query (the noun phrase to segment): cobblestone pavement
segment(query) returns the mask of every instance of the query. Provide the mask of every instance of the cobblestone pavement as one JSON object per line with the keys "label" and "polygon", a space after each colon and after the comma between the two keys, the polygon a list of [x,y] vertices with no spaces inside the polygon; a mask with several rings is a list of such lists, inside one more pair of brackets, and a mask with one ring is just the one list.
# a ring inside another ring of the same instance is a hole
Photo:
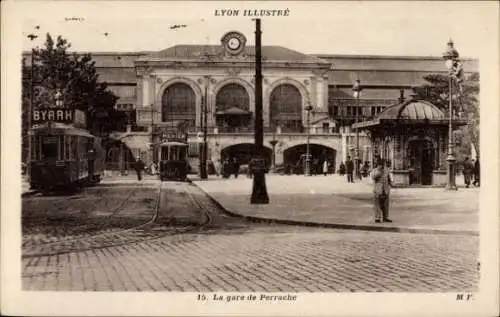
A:
{"label": "cobblestone pavement", "polygon": [[36,196],[22,199],[22,249],[24,257],[72,251],[93,247],[99,247],[109,244],[109,236],[118,234],[123,231],[134,232],[134,229],[148,224],[155,217],[160,190],[158,183],[154,186],[135,185],[131,186],[102,186],[86,189],[83,193],[69,196]]}
{"label": "cobblestone pavement", "polygon": [[478,238],[473,236],[452,236],[332,230],[292,226],[252,224],[221,214],[206,196],[194,185],[164,182],[157,216],[152,223],[135,230],[122,231],[118,236],[110,235],[108,245],[83,249],[55,249],[52,254],[31,252],[27,257],[23,250],[22,271],[23,289],[30,290],[145,291],[204,291],[369,292],[399,292],[475,291],[478,283],[477,259],[478,255]]}

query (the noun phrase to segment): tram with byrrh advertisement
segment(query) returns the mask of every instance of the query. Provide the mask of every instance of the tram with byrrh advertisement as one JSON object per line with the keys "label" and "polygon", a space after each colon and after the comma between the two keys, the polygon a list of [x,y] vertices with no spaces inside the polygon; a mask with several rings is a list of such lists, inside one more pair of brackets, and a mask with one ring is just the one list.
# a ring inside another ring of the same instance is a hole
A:
{"label": "tram with byrrh advertisement", "polygon": [[56,191],[75,189],[95,184],[100,181],[104,173],[105,152],[102,146],[100,138],[93,135],[83,128],[85,124],[85,114],[79,110],[64,108],[54,108],[40,109],[32,109],[32,127],[29,132],[31,140],[31,155],[29,167],[30,171],[30,185],[32,189],[45,193]]}
{"label": "tram with byrrh advertisement", "polygon": [[164,131],[161,135],[159,144],[160,154],[159,174],[162,181],[186,181],[189,170],[188,157],[188,150],[187,133],[177,130],[170,130]]}

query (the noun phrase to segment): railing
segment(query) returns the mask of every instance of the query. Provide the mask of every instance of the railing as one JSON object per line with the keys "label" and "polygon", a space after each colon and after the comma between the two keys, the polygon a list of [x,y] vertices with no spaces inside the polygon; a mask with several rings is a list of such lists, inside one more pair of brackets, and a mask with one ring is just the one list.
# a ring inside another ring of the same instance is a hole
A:
{"label": "railing", "polygon": [[[254,133],[254,127],[208,127],[207,130],[208,133],[215,133],[217,130],[217,133]],[[283,133],[306,133],[306,129],[302,127],[292,128],[282,127],[280,132],[276,129],[272,127],[264,127],[263,130],[264,133],[273,133],[273,129],[276,134]],[[194,133],[203,132],[203,128],[199,127],[189,127],[187,130],[188,133]]]}

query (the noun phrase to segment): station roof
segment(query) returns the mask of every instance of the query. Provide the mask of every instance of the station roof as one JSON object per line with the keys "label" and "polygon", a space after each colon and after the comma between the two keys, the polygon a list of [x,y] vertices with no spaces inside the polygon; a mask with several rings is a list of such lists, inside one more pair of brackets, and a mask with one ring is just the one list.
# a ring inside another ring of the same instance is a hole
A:
{"label": "station roof", "polygon": [[[207,56],[224,56],[224,48],[219,45],[178,45],[144,56],[139,57],[137,61],[143,61],[161,59],[176,59],[199,60]],[[300,62],[307,63],[318,63],[328,65],[331,63],[326,60],[279,46],[262,46],[262,57],[264,61]],[[255,58],[255,46],[246,46],[242,54],[248,58]]]}

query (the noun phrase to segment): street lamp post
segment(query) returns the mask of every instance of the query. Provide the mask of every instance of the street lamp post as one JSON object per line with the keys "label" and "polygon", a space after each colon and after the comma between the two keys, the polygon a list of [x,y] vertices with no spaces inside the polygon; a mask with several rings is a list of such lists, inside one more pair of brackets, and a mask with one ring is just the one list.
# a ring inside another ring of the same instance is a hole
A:
{"label": "street lamp post", "polygon": [[449,71],[448,85],[449,87],[449,108],[448,137],[448,153],[446,161],[448,162],[446,190],[457,190],[455,175],[455,165],[456,159],[454,155],[452,132],[453,134],[452,119],[452,97],[453,71],[457,64],[459,55],[458,51],[454,48],[454,44],[452,40],[450,40],[447,45],[447,49],[443,54],[443,59],[445,60],[445,64]]}
{"label": "street lamp post", "polygon": [[[35,53],[35,48],[32,47],[31,51],[30,80],[30,97],[27,121],[28,150],[26,161],[28,179],[31,179],[31,167],[32,145],[32,141],[30,133],[32,126],[32,115],[34,99],[34,90],[35,92],[34,86],[35,82],[34,81],[34,77],[35,71],[34,73]],[[27,37],[32,41],[39,36],[30,33]]]}
{"label": "street lamp post", "polygon": [[155,113],[154,104],[152,104],[150,105],[151,111],[151,134],[150,138],[151,146],[151,162],[152,164],[155,159],[155,156],[156,148],[154,140],[154,129],[155,131],[154,122],[154,117]]}
{"label": "street lamp post", "polygon": [[201,175],[201,179],[207,179],[208,177],[207,167],[208,147],[207,141],[208,119],[208,90],[209,80],[210,80],[209,76],[206,76],[205,95],[203,109],[204,116],[203,129],[203,162]]}
{"label": "street lamp post", "polygon": [[205,76],[206,82],[204,92],[202,99],[202,108],[200,118],[200,124],[202,128],[202,137],[200,153],[200,178],[204,180],[208,178],[207,167],[207,158],[208,154],[207,147],[207,134],[208,102],[208,90],[209,76]]}
{"label": "street lamp post", "polygon": [[305,176],[309,176],[311,175],[310,166],[311,162],[310,151],[310,114],[313,108],[310,104],[304,109],[307,111],[307,117],[306,146],[306,157],[305,172]]}
{"label": "street lamp post", "polygon": [[[356,137],[355,158],[354,157],[355,163],[355,174],[357,178],[361,179],[360,167],[359,146],[359,133],[357,125],[355,129]],[[359,98],[361,90],[360,81],[359,79],[355,81],[355,82],[352,89],[353,90],[353,94],[356,100],[355,121],[357,123],[358,123],[359,113]]]}
{"label": "street lamp post", "polygon": [[272,148],[272,165],[271,169],[274,174],[276,171],[276,154],[275,149],[276,145],[278,142],[276,139],[276,128],[277,126],[276,121],[273,121],[272,132],[272,139],[269,143],[271,144]]}
{"label": "street lamp post", "polygon": [[256,20],[255,43],[255,126],[254,137],[255,141],[254,148],[254,154],[258,160],[254,160],[258,163],[253,172],[254,175],[253,180],[253,184],[251,196],[251,204],[269,204],[269,197],[267,191],[265,176],[265,166],[263,156],[264,147],[263,144],[263,118],[262,109],[263,105],[262,94],[262,63],[261,40],[261,20],[257,18]]}

